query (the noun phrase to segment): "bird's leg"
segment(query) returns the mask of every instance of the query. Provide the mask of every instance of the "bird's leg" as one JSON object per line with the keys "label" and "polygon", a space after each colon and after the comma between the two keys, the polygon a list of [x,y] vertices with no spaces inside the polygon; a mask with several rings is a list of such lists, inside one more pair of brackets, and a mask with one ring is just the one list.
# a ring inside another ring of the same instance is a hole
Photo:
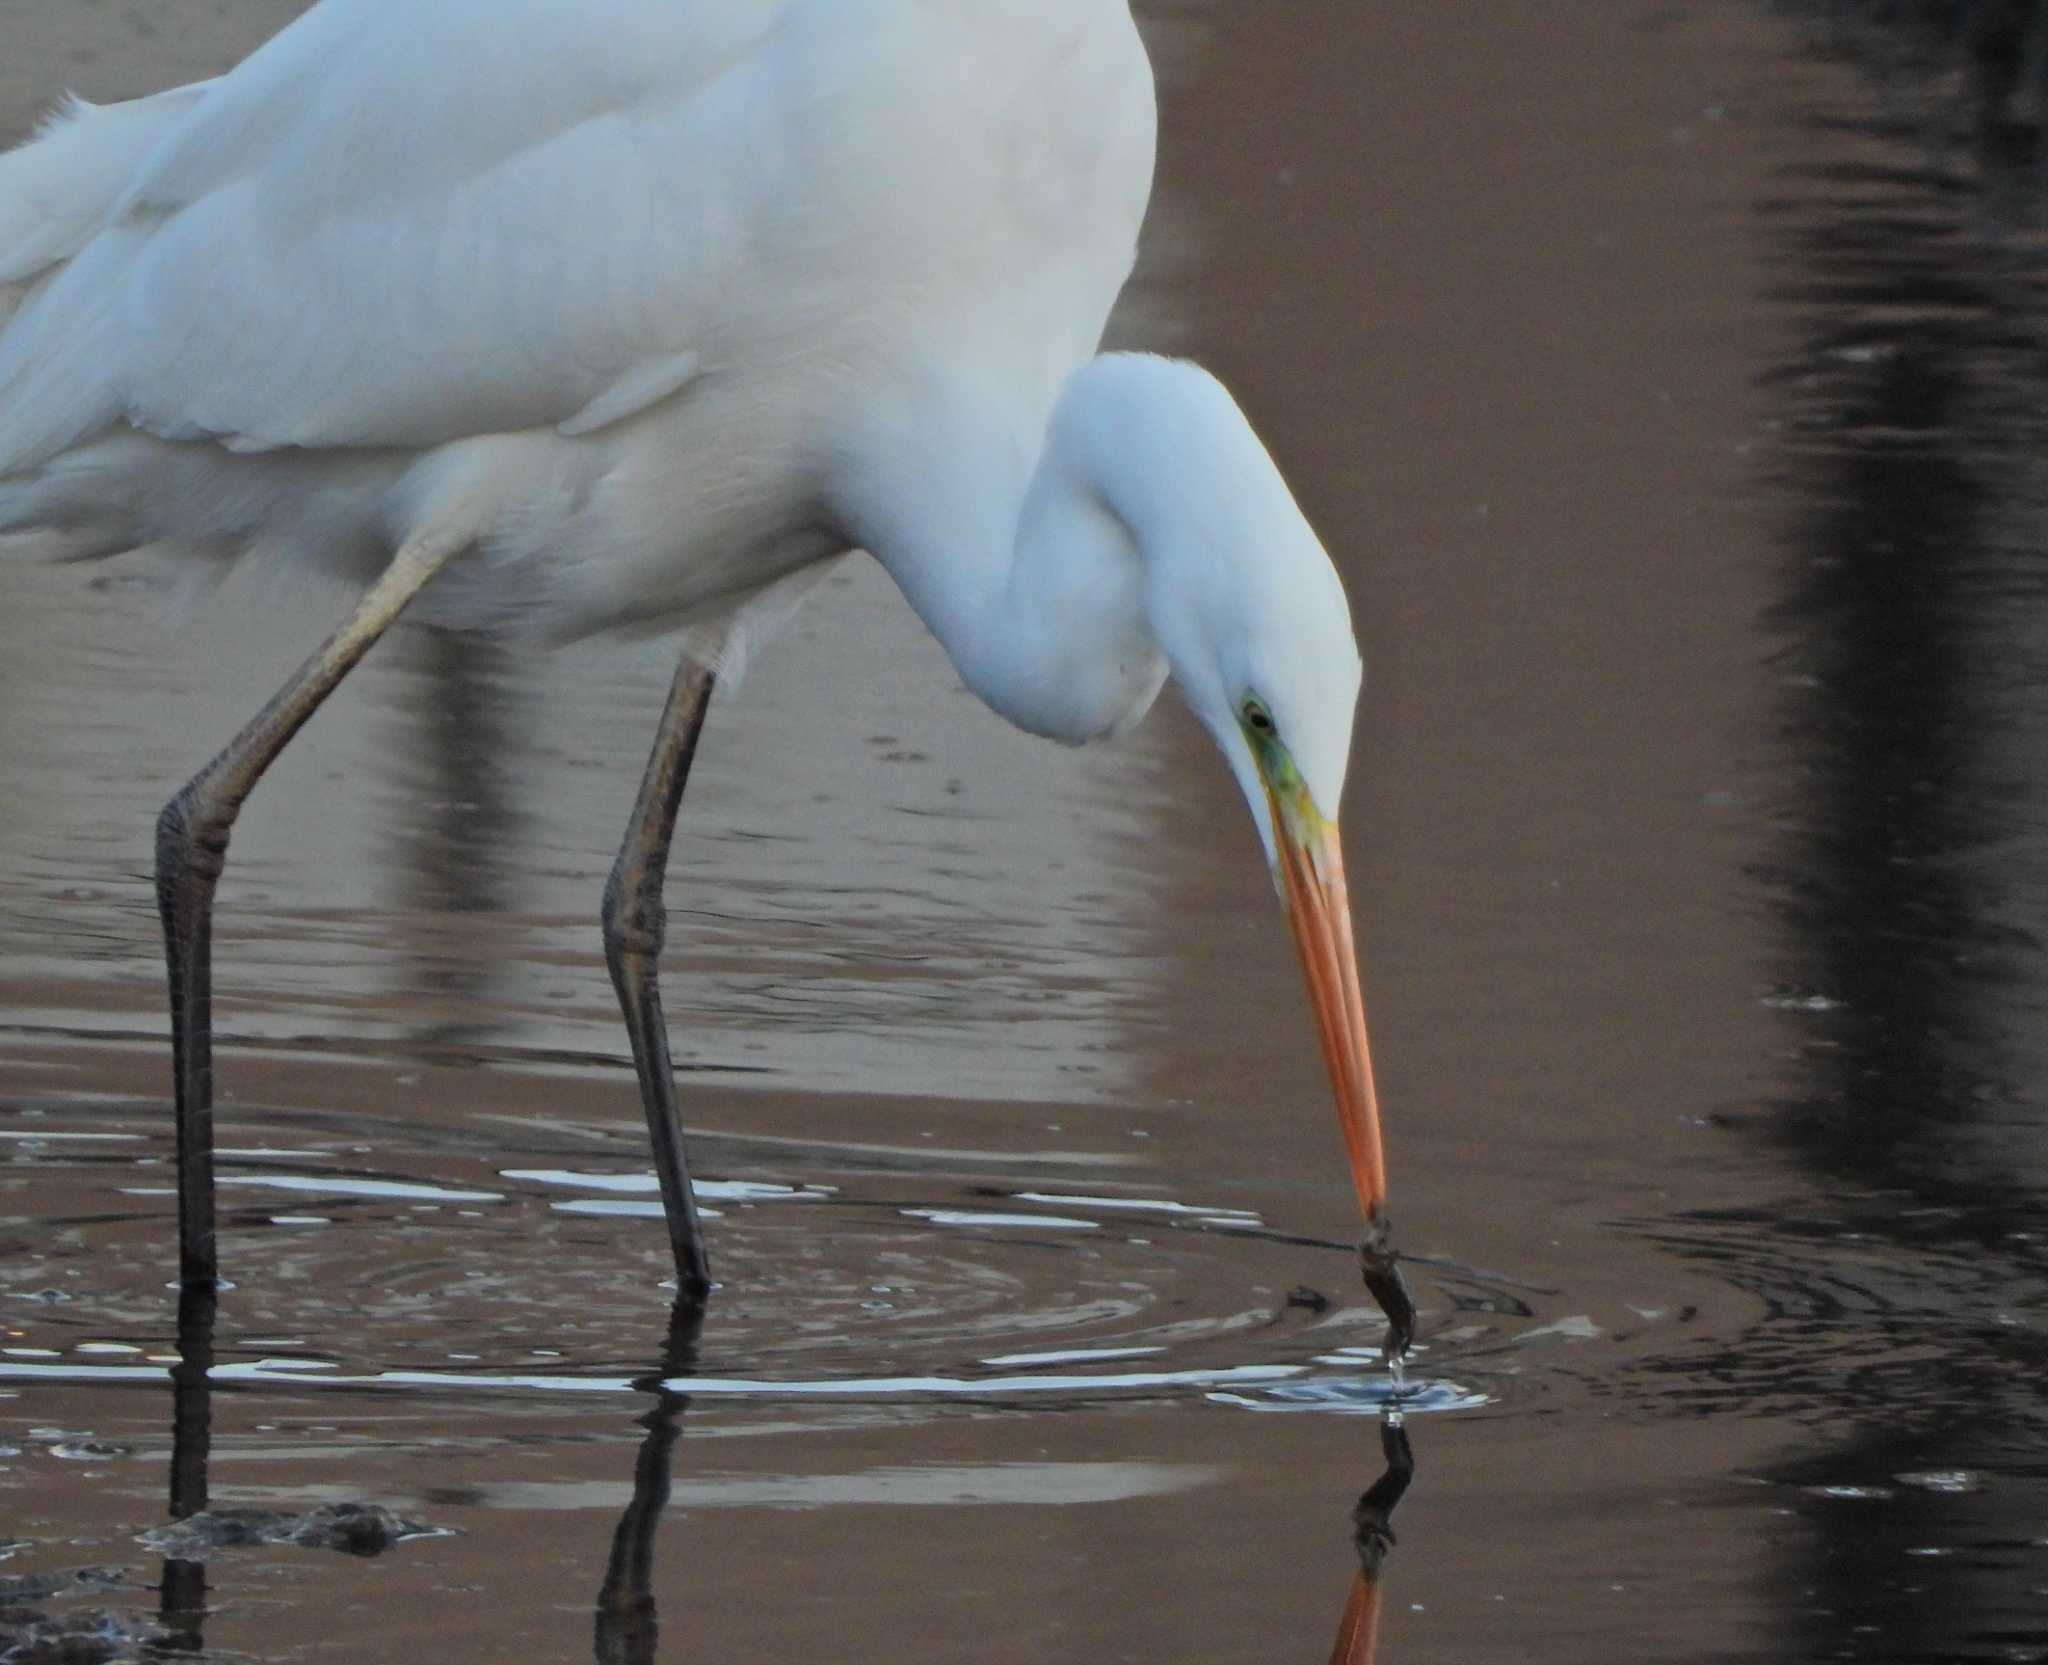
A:
{"label": "bird's leg", "polygon": [[[207,1510],[211,1425],[210,1375],[215,1355],[216,1292],[211,1285],[187,1284],[180,1291],[177,1334],[178,1362],[170,1368],[173,1385],[173,1425],[169,1509],[172,1522],[184,1521]],[[172,1637],[166,1652],[202,1653],[207,1594],[205,1561],[167,1555],[159,1585],[159,1618]]]}
{"label": "bird's leg", "polygon": [[235,816],[260,777],[311,715],[432,577],[469,541],[466,537],[416,539],[401,549],[349,618],[224,749],[165,805],[157,824],[156,882],[166,944],[173,1040],[178,1155],[180,1279],[186,1286],[211,1285],[217,1277],[212,1135],[211,926],[213,902]]}
{"label": "bird's leg", "polygon": [[601,916],[607,964],[623,1011],[637,1070],[681,1293],[700,1296],[710,1288],[708,1260],[688,1169],[658,978],[666,925],[663,886],[675,822],[715,681],[714,673],[685,660],[677,672],[622,847],[605,889]]}

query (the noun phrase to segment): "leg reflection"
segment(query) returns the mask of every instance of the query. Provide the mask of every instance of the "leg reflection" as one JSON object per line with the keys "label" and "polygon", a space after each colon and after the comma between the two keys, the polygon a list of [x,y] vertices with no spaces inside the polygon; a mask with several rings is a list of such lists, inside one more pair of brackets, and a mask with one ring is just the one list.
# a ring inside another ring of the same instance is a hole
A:
{"label": "leg reflection", "polygon": [[675,1302],[660,1366],[638,1385],[655,1396],[655,1405],[639,1422],[647,1431],[636,1458],[633,1496],[616,1529],[604,1579],[595,1608],[595,1658],[598,1665],[654,1665],[659,1628],[651,1577],[655,1535],[670,1496],[672,1456],[689,1396],[668,1390],[665,1381],[693,1371],[704,1317],[703,1300],[686,1295]]}
{"label": "leg reflection", "polygon": [[1382,1444],[1387,1470],[1360,1497],[1354,1512],[1355,1540],[1362,1566],[1354,1580],[1331,1657],[1331,1665],[1375,1665],[1381,1602],[1380,1578],[1386,1554],[1396,1541],[1390,1522],[1394,1511],[1412,1481],[1414,1470],[1412,1449],[1400,1417],[1391,1415],[1382,1422]]}
{"label": "leg reflection", "polygon": [[[208,1468],[211,1439],[210,1372],[213,1364],[216,1297],[213,1286],[186,1284],[180,1292],[178,1331],[179,1363],[173,1368],[174,1414],[169,1510],[172,1521],[183,1521],[206,1510],[208,1503]],[[158,1647],[169,1652],[202,1653],[207,1591],[204,1562],[166,1557],[160,1584],[160,1619],[165,1635]]]}

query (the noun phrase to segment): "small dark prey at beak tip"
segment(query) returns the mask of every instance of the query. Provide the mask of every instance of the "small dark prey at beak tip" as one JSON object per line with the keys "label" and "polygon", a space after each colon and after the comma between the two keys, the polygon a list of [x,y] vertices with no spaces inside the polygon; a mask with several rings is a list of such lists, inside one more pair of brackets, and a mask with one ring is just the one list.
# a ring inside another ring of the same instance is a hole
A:
{"label": "small dark prey at beak tip", "polygon": [[1390,1363],[1405,1357],[1414,1339],[1418,1318],[1417,1310],[1398,1263],[1398,1256],[1392,1245],[1391,1225],[1384,1214],[1375,1213],[1359,1243],[1359,1255],[1365,1284],[1389,1321],[1387,1356]]}

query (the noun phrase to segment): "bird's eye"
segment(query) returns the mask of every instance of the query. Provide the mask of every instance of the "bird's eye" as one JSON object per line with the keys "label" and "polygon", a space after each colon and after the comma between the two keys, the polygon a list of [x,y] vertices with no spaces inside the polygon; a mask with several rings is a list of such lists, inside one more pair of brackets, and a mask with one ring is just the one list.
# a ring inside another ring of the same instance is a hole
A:
{"label": "bird's eye", "polygon": [[1254,700],[1246,702],[1243,708],[1243,716],[1247,725],[1255,731],[1262,734],[1272,734],[1276,726],[1271,716],[1259,702]]}

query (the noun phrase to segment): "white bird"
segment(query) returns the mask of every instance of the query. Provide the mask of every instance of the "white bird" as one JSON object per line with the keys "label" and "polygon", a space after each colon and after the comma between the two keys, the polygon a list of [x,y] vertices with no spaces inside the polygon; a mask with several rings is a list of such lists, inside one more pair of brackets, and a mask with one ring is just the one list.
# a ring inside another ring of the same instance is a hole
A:
{"label": "white bird", "polygon": [[1023,729],[1075,744],[1121,733],[1143,716],[1169,673],[1222,752],[1254,814],[1301,951],[1367,1227],[1366,1270],[1404,1345],[1412,1320],[1384,1228],[1385,1173],[1337,825],[1361,670],[1343,586],[1274,464],[1226,389],[1191,363],[1097,350],[1132,263],[1152,180],[1156,118],[1151,70],[1124,0],[324,0],[220,79],[102,108],[71,101],[31,143],[0,158],[0,538],[78,557],[158,543],[201,560],[259,559],[338,571],[368,585],[359,610],[216,759],[170,800],[158,825],[158,880],[168,944],[180,1147],[180,1270],[191,1285],[214,1280],[209,916],[232,821],[263,768],[398,615],[544,642],[629,627],[685,629],[687,649],[603,909],[604,943],[630,1031],[683,1287],[708,1288],[656,984],[667,848],[723,638],[774,613],[833,556],[864,548],[889,572],[976,695]]}

